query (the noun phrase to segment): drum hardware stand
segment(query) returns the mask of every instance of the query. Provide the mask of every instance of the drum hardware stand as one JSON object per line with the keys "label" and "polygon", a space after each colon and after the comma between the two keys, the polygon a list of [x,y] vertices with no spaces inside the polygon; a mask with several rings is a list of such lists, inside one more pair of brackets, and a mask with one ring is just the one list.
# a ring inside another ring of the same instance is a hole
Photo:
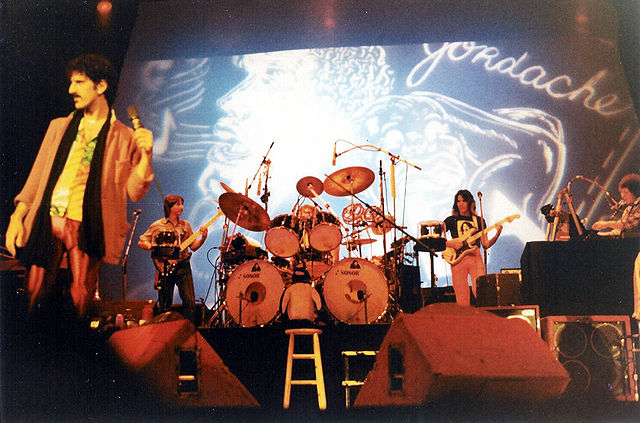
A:
{"label": "drum hardware stand", "polygon": [[[214,303],[213,309],[215,309],[215,311],[207,322],[205,326],[208,327],[212,327],[214,326],[214,322],[216,322],[223,311],[225,309],[224,300],[222,297],[219,297],[215,304]],[[223,326],[224,324],[224,319],[220,320],[221,324],[219,325]]]}

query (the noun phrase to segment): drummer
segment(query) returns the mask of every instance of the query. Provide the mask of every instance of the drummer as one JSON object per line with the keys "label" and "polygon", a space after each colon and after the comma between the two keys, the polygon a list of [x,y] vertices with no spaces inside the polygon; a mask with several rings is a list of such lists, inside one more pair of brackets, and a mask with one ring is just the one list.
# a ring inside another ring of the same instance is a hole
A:
{"label": "drummer", "polygon": [[286,325],[293,328],[308,327],[314,324],[317,317],[317,312],[321,309],[322,305],[321,299],[317,290],[312,286],[310,276],[305,270],[297,269],[294,273],[292,280],[293,284],[288,287],[284,292],[281,304],[281,308],[282,314],[288,318]]}
{"label": "drummer", "polygon": [[[183,307],[183,316],[190,321],[194,322],[195,296],[193,278],[189,260],[191,255],[189,250],[194,251],[198,250],[207,238],[208,232],[207,227],[202,227],[198,230],[201,236],[193,241],[188,247],[181,251],[173,270],[167,277],[163,278],[162,283],[157,285],[158,293],[158,311],[162,313],[170,310],[173,300],[174,286],[177,286]],[[194,233],[189,222],[180,218],[184,210],[183,197],[176,195],[168,195],[164,200],[164,218],[158,220],[151,224],[145,233],[141,235],[138,244],[141,249],[151,250],[153,246],[153,234],[163,231],[170,231],[178,234],[178,243],[190,237]],[[158,278],[158,271],[155,276]]]}

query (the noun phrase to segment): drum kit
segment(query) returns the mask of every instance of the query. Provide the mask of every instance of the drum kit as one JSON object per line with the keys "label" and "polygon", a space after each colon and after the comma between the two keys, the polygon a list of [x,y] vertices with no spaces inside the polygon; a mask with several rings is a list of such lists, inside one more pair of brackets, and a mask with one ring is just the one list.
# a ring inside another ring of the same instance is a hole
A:
{"label": "drum kit", "polygon": [[[327,318],[326,323],[369,324],[383,321],[384,317],[391,318],[399,308],[394,298],[392,273],[382,265],[355,255],[362,246],[373,243],[377,240],[360,236],[365,231],[381,236],[394,227],[393,216],[385,216],[379,207],[364,206],[354,202],[354,197],[371,186],[375,178],[373,171],[364,167],[349,167],[337,171],[328,176],[324,182],[312,176],[304,177],[297,182],[296,189],[300,196],[290,214],[280,214],[271,219],[264,207],[245,195],[236,192],[223,183],[225,191],[219,198],[219,207],[227,219],[223,240],[217,273],[220,289],[213,315],[209,321],[209,326],[234,326],[247,327],[268,325],[277,322],[281,315],[280,305],[285,289],[293,283],[304,281],[311,283],[323,297],[323,309],[319,315]],[[323,193],[338,197],[351,197],[351,201],[339,217],[321,197]],[[260,243],[235,232],[238,226],[251,231],[264,233],[265,251]],[[340,260],[339,252],[341,246],[346,248],[349,256]],[[227,232],[230,224],[234,226],[230,236]]]}

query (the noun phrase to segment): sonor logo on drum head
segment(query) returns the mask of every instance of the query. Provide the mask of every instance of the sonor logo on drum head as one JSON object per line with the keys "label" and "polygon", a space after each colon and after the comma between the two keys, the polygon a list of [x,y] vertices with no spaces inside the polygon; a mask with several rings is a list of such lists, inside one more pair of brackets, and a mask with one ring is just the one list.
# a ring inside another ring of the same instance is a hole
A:
{"label": "sonor logo on drum head", "polygon": [[261,269],[258,263],[255,263],[252,268],[251,271],[252,272],[260,272],[261,270]]}
{"label": "sonor logo on drum head", "polygon": [[360,275],[360,271],[358,270],[348,271],[350,270],[340,270],[339,274],[340,273],[342,275],[354,276],[358,276]]}

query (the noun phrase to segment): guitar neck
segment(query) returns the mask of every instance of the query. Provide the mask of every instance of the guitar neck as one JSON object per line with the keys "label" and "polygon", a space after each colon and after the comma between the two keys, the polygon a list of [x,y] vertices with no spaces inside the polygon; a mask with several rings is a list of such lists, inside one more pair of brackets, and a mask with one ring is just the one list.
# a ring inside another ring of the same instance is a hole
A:
{"label": "guitar neck", "polygon": [[485,234],[499,226],[505,223],[513,221],[515,219],[521,217],[518,215],[513,215],[499,221],[494,224],[475,234],[474,234],[467,239],[467,243],[470,245]]}
{"label": "guitar neck", "polygon": [[[198,237],[199,231],[200,230],[196,231],[189,237],[180,244],[180,250],[181,252],[185,250]],[[221,209],[219,209],[217,214],[206,223],[201,227],[207,228],[217,220],[223,213]]]}

